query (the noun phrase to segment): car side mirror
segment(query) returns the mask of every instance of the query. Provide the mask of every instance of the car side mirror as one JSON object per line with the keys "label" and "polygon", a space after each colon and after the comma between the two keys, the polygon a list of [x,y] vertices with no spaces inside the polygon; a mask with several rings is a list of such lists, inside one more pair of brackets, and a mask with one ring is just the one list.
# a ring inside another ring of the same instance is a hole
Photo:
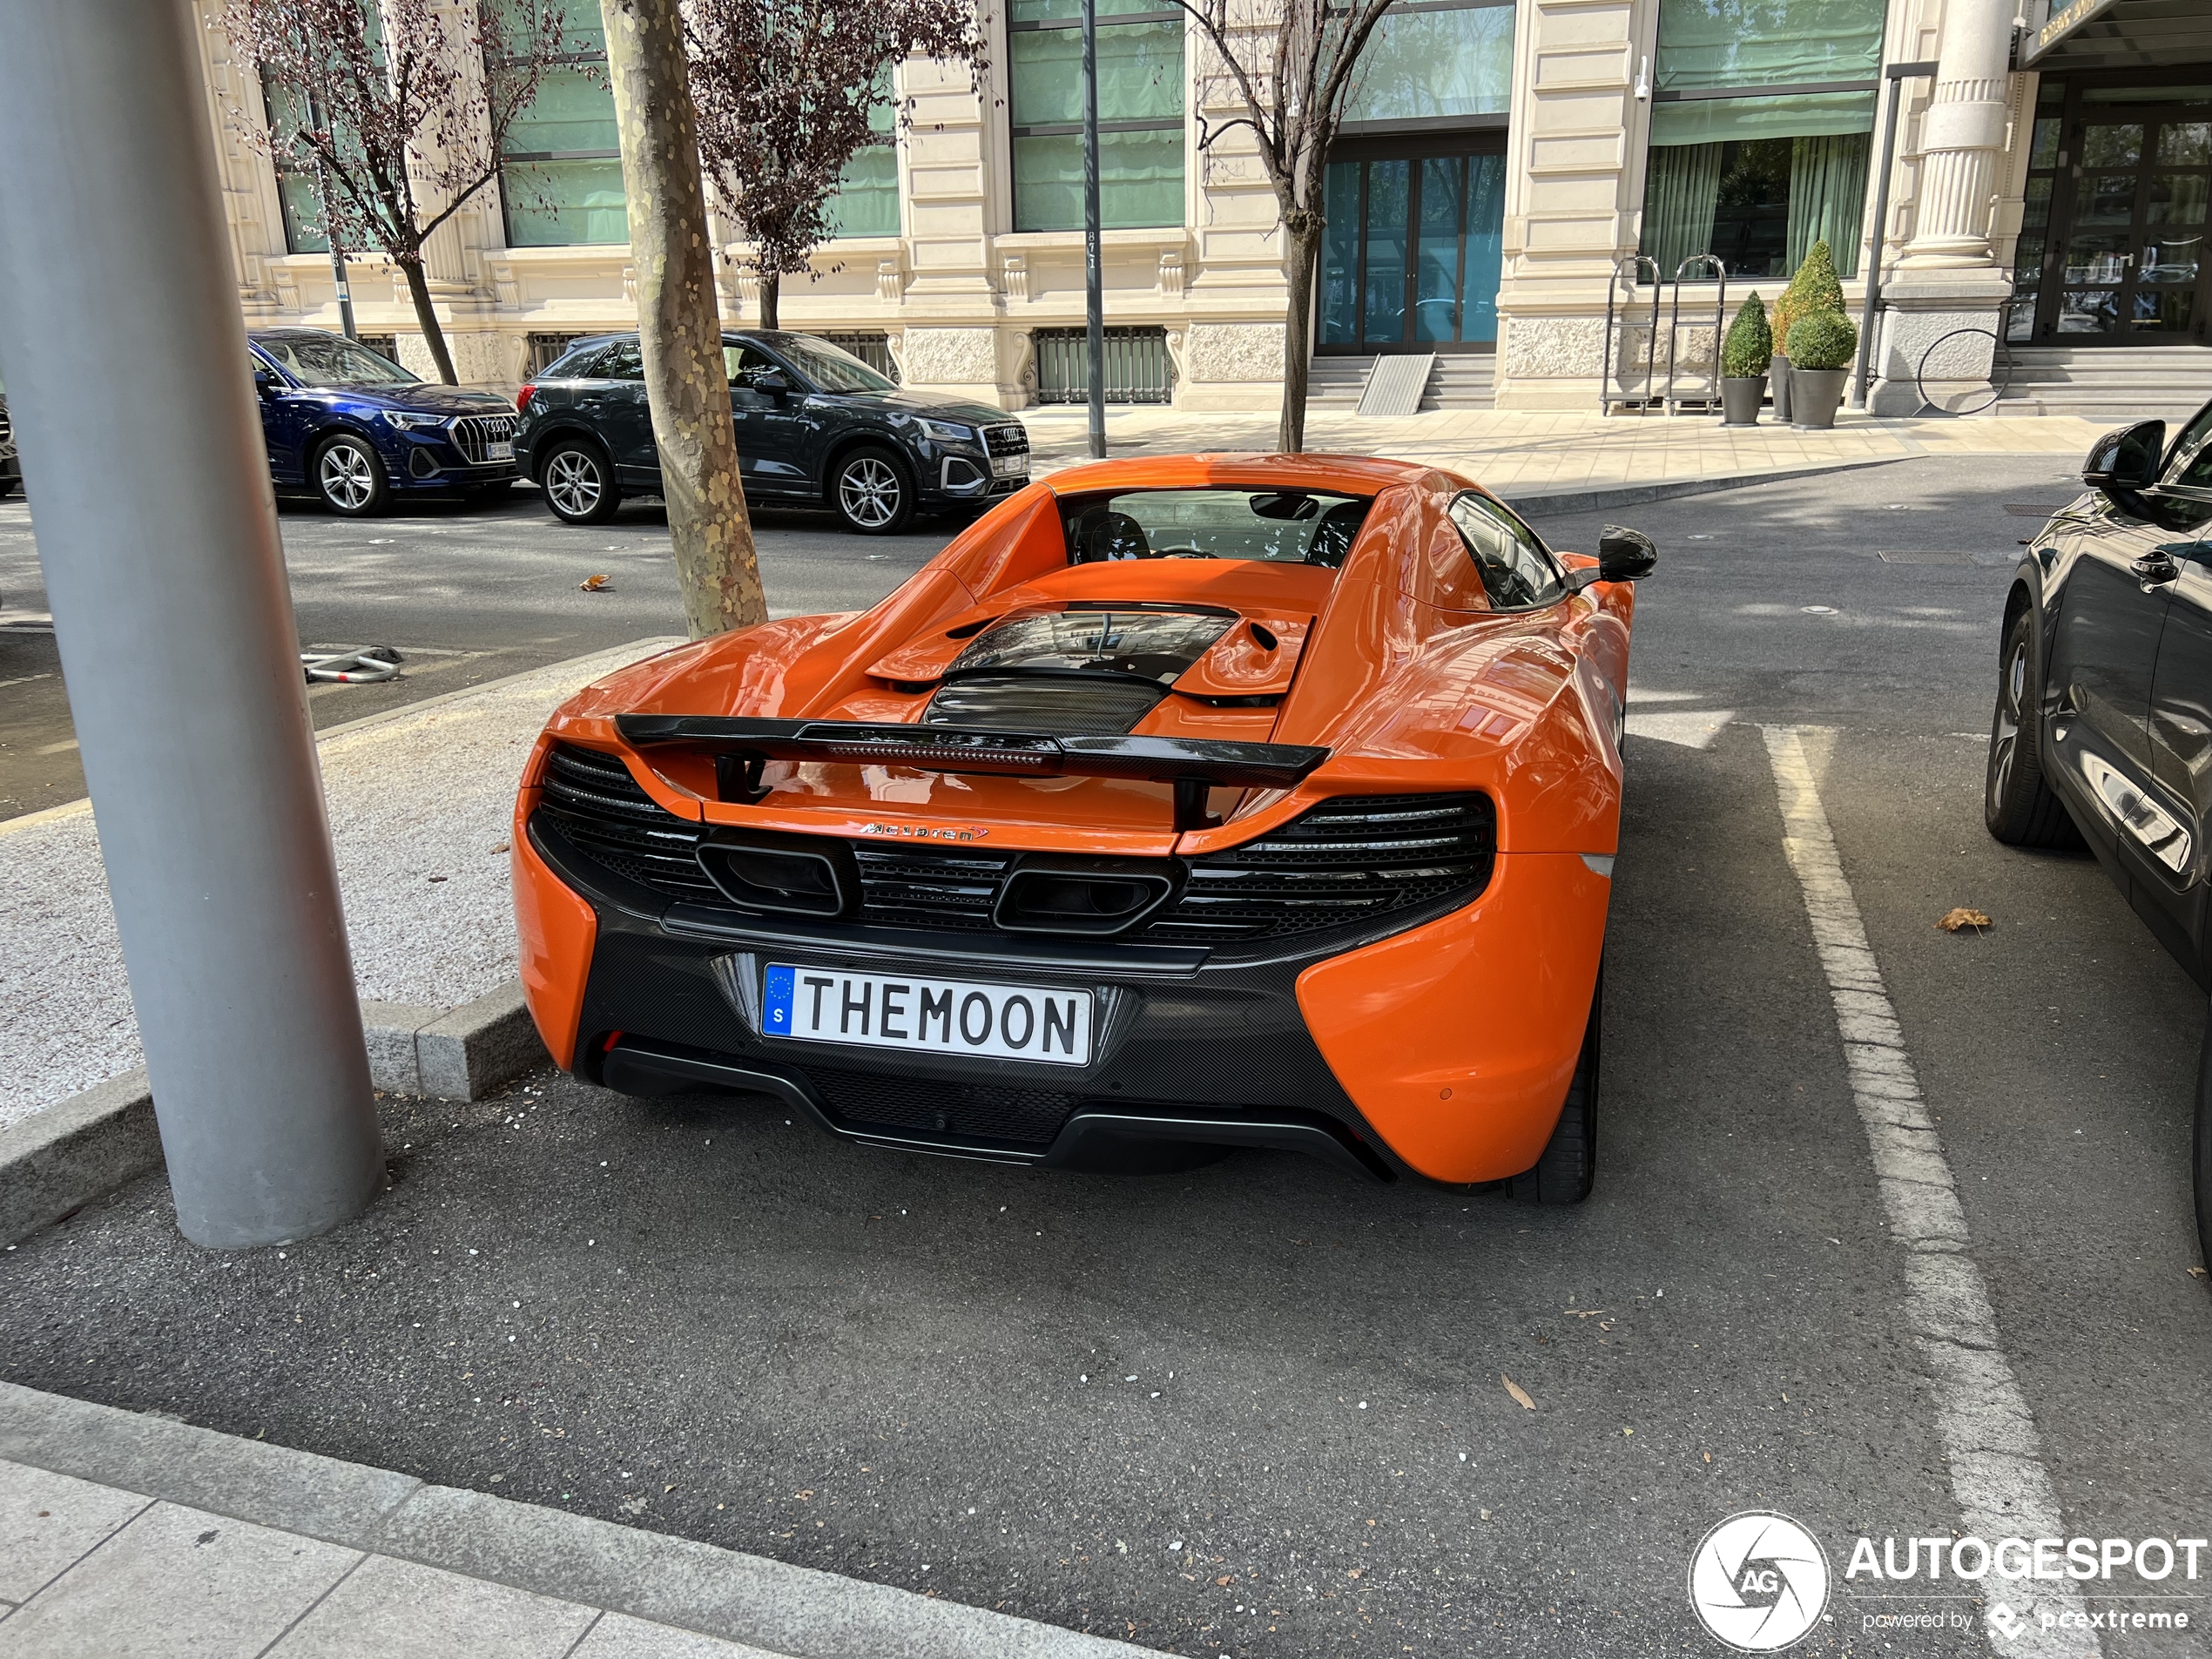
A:
{"label": "car side mirror", "polygon": [[1609,524],[1602,530],[1598,547],[1597,580],[1607,582],[1633,582],[1649,575],[1657,563],[1657,550],[1651,538],[1639,530]]}
{"label": "car side mirror", "polygon": [[257,368],[253,373],[253,381],[258,395],[267,396],[274,388],[274,382],[270,372],[264,368]]}
{"label": "car side mirror", "polygon": [[2139,491],[2148,488],[2157,478],[2165,447],[2165,422],[2152,419],[2111,430],[2094,442],[2083,465],[2081,478],[2085,485],[2105,491]]}
{"label": "car side mirror", "polygon": [[745,388],[777,397],[786,396],[793,388],[787,375],[781,370],[771,368],[756,372],[744,378],[742,384]]}

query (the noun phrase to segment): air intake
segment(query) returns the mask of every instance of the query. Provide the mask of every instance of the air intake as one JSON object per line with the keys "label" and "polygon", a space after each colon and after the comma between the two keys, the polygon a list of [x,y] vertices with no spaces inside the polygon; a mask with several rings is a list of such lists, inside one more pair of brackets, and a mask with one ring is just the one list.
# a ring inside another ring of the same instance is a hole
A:
{"label": "air intake", "polygon": [[1056,735],[1108,735],[1130,732],[1169,692],[1165,685],[1126,675],[1062,671],[968,675],[941,685],[923,714],[922,724],[1043,732]]}

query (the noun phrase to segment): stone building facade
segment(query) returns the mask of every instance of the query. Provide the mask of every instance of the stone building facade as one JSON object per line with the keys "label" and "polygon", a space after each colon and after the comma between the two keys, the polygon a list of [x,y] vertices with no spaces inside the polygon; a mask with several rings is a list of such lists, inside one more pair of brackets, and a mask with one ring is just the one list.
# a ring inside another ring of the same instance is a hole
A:
{"label": "stone building facade", "polygon": [[[1315,349],[1353,376],[1376,354],[1420,350],[1468,368],[1501,408],[1596,410],[1601,400],[1658,396],[1657,371],[1672,352],[1678,395],[1693,396],[1710,374],[1717,290],[1708,253],[1728,266],[1727,308],[1750,289],[1773,299],[1812,236],[1832,241],[1854,317],[1863,299],[1892,101],[1896,117],[1883,236],[1884,308],[1872,347],[1876,410],[1898,413],[1986,388],[1996,349],[2204,345],[2209,266],[2197,260],[2212,156],[2212,44],[2128,32],[2129,0],[2067,7],[1976,0],[1399,0],[1374,51],[1332,166]],[[988,69],[909,61],[893,81],[903,113],[847,174],[838,237],[781,290],[784,326],[833,335],[920,384],[1021,408],[1078,397],[1084,266],[1072,104],[1075,0],[978,0]],[[1280,395],[1285,287],[1273,195],[1234,129],[1208,143],[1226,112],[1196,33],[1168,0],[1102,0],[1100,37],[1106,163],[1105,299],[1113,396],[1200,411],[1273,408]],[[573,336],[635,326],[610,116],[586,80],[559,87],[502,184],[480,193],[431,242],[430,286],[463,379],[511,388]],[[260,118],[260,81],[211,27],[201,37],[239,280],[248,326],[336,325],[334,281],[300,180],[286,180],[240,129]],[[427,370],[404,286],[388,266],[362,258],[350,266],[361,332]],[[759,316],[736,226],[722,218],[724,320],[742,327]],[[1654,337],[1652,270],[1669,279]]]}

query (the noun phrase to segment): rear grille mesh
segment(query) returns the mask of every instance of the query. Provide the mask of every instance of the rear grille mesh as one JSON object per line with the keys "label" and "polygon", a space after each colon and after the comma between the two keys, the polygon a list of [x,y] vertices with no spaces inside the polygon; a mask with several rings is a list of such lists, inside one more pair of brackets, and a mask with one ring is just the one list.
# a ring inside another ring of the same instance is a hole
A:
{"label": "rear grille mesh", "polygon": [[539,811],[554,822],[578,851],[615,874],[674,900],[721,905],[725,902],[697,861],[696,852],[703,830],[656,804],[617,756],[568,745],[556,745],[549,752]]}
{"label": "rear grille mesh", "polygon": [[[1494,858],[1495,816],[1488,796],[1469,792],[1342,798],[1325,802],[1258,840],[1185,861],[1184,887],[1172,906],[1128,939],[1163,943],[1224,943],[1284,938],[1474,897],[1488,882]],[[728,902],[701,870],[694,854],[705,832],[656,805],[615,755],[557,744],[549,755],[541,810],[585,858],[671,900],[727,909]],[[863,888],[857,921],[868,925],[966,933],[993,933],[992,911],[1017,852],[857,840],[850,842]]]}

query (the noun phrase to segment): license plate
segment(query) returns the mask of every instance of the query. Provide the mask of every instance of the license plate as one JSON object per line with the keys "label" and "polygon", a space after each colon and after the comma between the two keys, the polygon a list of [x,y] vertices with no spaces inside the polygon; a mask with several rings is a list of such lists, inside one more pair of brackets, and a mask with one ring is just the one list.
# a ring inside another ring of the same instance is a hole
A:
{"label": "license plate", "polygon": [[995,474],[1001,477],[1017,476],[1026,474],[1028,469],[1028,457],[1022,455],[994,456],[993,466]]}
{"label": "license plate", "polygon": [[486,457],[489,462],[512,462],[514,458],[514,446],[511,441],[499,442],[488,442],[486,448]]}
{"label": "license plate", "polygon": [[763,1015],[766,1034],[806,1041],[910,1051],[1033,1061],[1078,1066],[1089,1062],[1092,1037],[1092,994],[1085,991],[853,973],[772,963],[765,968]]}

